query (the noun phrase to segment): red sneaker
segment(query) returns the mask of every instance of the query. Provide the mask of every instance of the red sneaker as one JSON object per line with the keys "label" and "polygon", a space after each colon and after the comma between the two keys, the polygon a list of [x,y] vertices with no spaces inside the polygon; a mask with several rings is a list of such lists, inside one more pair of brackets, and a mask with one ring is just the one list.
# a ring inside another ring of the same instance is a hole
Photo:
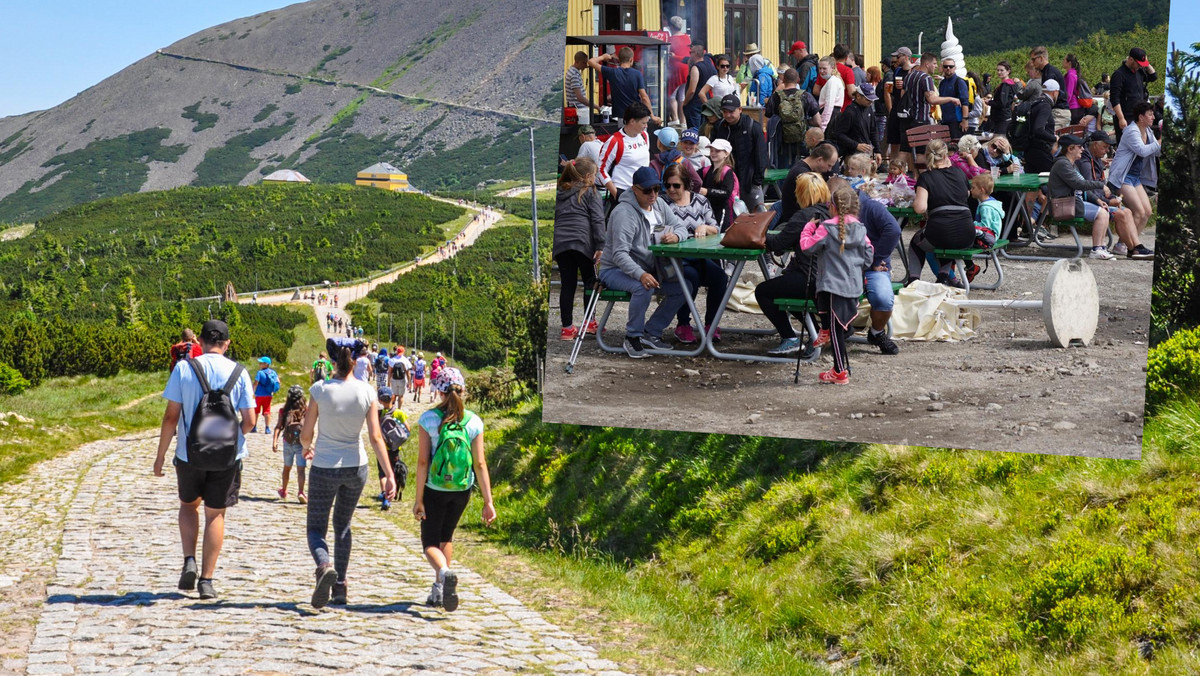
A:
{"label": "red sneaker", "polygon": [[593,320],[587,326],[585,332],[587,334],[594,334],[598,331],[598,326],[597,322]]}
{"label": "red sneaker", "polygon": [[821,383],[828,384],[846,385],[849,382],[848,377],[848,372],[844,371],[837,371],[832,367],[829,371],[818,373],[818,378]]}
{"label": "red sneaker", "polygon": [[969,267],[965,267],[965,271],[968,282],[973,282],[978,273],[981,271],[981,267],[979,265],[972,263]]}
{"label": "red sneaker", "polygon": [[830,341],[830,331],[821,329],[819,332],[817,338],[813,342],[812,347],[817,348],[827,345]]}
{"label": "red sneaker", "polygon": [[574,341],[578,333],[578,329],[574,325],[561,328],[560,336],[560,340],[567,341]]}

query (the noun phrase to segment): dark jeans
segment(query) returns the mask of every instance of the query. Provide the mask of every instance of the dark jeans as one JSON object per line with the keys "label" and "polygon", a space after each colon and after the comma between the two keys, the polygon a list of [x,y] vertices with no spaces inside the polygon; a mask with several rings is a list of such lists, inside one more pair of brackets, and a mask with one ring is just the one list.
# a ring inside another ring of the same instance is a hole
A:
{"label": "dark jeans", "polygon": [[309,477],[307,520],[307,538],[309,547],[317,566],[325,565],[330,562],[329,546],[326,540],[330,514],[332,508],[335,546],[334,564],[339,580],[345,582],[352,543],[350,523],[368,476],[368,465],[358,467],[336,468],[311,467]]}
{"label": "dark jeans", "polygon": [[578,251],[563,251],[554,258],[559,266],[561,282],[560,297],[560,312],[562,327],[572,326],[573,320],[573,308],[576,289],[578,281],[581,277],[586,290],[594,287],[596,277],[594,264],[592,258]]}
{"label": "dark jeans", "polygon": [[[687,292],[695,300],[700,286],[707,288],[707,293],[704,325],[708,326],[712,324],[728,286],[728,279],[723,269],[716,261],[704,259],[685,259],[680,261],[684,278],[687,283]],[[685,302],[676,315],[679,326],[690,325],[690,311]]]}
{"label": "dark jeans", "polygon": [[773,324],[783,340],[796,337],[796,333],[789,320],[786,312],[778,308],[773,301],[778,298],[813,298],[815,292],[805,273],[792,271],[762,282],[755,288],[755,297],[764,315]]}

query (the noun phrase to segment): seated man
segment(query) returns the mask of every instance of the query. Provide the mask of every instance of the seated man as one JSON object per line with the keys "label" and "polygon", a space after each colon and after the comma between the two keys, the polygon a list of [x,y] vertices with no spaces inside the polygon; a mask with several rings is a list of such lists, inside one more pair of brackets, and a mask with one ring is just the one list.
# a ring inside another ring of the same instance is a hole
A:
{"label": "seated man", "polygon": [[[1095,203],[1085,201],[1077,195],[1081,191],[1103,195],[1106,200],[1112,196],[1104,181],[1089,181],[1082,176],[1075,164],[1082,157],[1083,140],[1073,135],[1067,134],[1058,139],[1060,154],[1052,166],[1046,189],[1049,199],[1073,197],[1075,202],[1074,216],[1092,224],[1092,245],[1089,259],[1110,260],[1116,257],[1104,245],[1108,230],[1110,215],[1108,209],[1102,209]],[[1043,209],[1049,209],[1051,205],[1047,204]]]}
{"label": "seated man", "polygon": [[[646,349],[665,350],[671,347],[660,337],[678,310],[685,302],[684,292],[679,279],[667,280],[664,269],[649,250],[651,243],[673,244],[688,237],[687,229],[667,203],[659,198],[661,183],[658,173],[649,167],[641,167],[634,174],[631,189],[624,192],[609,216],[606,240],[600,262],[599,279],[607,288],[631,293],[623,348],[631,358],[647,357]],[[655,289],[661,288],[666,295],[648,321],[644,317]]]}
{"label": "seated man", "polygon": [[[878,347],[883,355],[898,355],[899,347],[887,334],[887,325],[892,314],[894,303],[894,294],[891,283],[890,259],[900,240],[901,234],[899,224],[883,204],[866,196],[863,192],[859,191],[860,209],[858,217],[866,228],[867,236],[874,248],[874,258],[870,267],[864,274],[864,292],[871,307],[870,322],[867,338],[869,343]],[[872,157],[865,153],[856,153],[845,160],[847,175],[852,178],[869,176],[873,168]],[[833,179],[829,185],[834,189],[838,179]]]}

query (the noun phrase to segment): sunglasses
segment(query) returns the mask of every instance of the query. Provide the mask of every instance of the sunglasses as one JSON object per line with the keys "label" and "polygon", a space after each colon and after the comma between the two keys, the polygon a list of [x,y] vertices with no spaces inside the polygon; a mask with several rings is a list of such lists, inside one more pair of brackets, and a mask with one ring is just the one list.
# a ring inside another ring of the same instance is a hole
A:
{"label": "sunglasses", "polygon": [[640,187],[635,188],[644,195],[654,194],[658,194],[660,191],[660,186],[653,186],[646,188]]}
{"label": "sunglasses", "polygon": [[945,69],[954,69],[955,67],[955,65],[951,64],[949,65],[943,65],[942,68]]}
{"label": "sunglasses", "polygon": [[721,64],[717,66],[720,69],[726,69],[730,68],[730,64]]}
{"label": "sunglasses", "polygon": [[665,187],[668,189],[681,189],[685,186],[681,183],[664,183]]}

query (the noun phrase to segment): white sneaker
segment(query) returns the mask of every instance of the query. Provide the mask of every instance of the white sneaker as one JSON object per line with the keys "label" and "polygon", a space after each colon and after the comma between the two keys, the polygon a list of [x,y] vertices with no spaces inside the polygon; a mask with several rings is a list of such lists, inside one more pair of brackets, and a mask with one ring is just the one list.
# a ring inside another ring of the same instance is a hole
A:
{"label": "white sneaker", "polygon": [[426,605],[433,607],[440,607],[443,602],[443,585],[439,582],[435,582],[432,586],[431,591],[426,601]]}
{"label": "white sneaker", "polygon": [[1094,247],[1089,254],[1089,259],[1111,260],[1115,258],[1114,254],[1108,251],[1105,247],[1101,246],[1102,247]]}
{"label": "white sneaker", "polygon": [[1125,256],[1128,254],[1128,250],[1127,246],[1123,243],[1117,242],[1119,243],[1115,244],[1110,252],[1116,256]]}

